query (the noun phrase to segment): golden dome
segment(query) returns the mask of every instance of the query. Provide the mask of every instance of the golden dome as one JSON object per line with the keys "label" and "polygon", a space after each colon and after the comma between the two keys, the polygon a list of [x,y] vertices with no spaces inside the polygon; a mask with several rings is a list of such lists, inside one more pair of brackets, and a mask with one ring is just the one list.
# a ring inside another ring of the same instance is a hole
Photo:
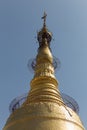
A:
{"label": "golden dome", "polygon": [[53,62],[53,57],[50,48],[50,43],[52,36],[51,34],[46,27],[46,22],[45,24],[46,18],[46,13],[43,17],[44,21],[44,23],[43,27],[39,33],[38,32],[37,38],[39,42],[38,55],[37,53],[36,59],[36,63],[34,75],[33,79],[32,79],[30,84],[31,88],[27,98],[26,100],[21,107],[22,108],[17,109],[12,113],[8,119],[4,128],[2,129],[5,130],[84,130],[84,128],[80,119],[76,112],[75,112],[70,108],[66,106],[61,97],[60,93],[58,89],[58,82],[55,76]]}

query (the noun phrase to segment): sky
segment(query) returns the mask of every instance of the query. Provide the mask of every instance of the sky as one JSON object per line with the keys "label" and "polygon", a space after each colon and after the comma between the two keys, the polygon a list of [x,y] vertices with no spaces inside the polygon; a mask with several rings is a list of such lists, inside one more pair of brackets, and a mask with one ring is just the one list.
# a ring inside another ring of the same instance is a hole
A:
{"label": "sky", "polygon": [[53,34],[53,39],[51,45],[52,52],[55,57],[59,58],[61,62],[61,66],[59,70],[56,70],[56,77],[59,82],[59,90],[64,93],[72,97],[76,100],[79,105],[80,110],[79,114],[82,121],[86,129],[87,127],[87,100],[86,102],[87,96],[87,0],[43,0],[45,1],[39,0],[0,0],[0,89],[1,87],[0,94],[0,129],[2,130],[10,114],[9,109],[10,102],[16,97],[28,92],[30,88],[30,82],[33,77],[33,72],[28,69],[27,65],[28,61],[36,56],[38,47],[37,38],[37,33],[41,28],[43,23],[41,19],[45,10],[47,14],[47,26]]}

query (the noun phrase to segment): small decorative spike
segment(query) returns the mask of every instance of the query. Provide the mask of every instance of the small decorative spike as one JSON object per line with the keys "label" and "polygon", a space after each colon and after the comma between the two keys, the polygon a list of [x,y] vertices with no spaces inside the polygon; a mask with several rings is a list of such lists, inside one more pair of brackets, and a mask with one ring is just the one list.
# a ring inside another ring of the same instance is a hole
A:
{"label": "small decorative spike", "polygon": [[47,15],[45,11],[44,14],[42,18],[44,21],[43,25],[46,26],[46,19]]}

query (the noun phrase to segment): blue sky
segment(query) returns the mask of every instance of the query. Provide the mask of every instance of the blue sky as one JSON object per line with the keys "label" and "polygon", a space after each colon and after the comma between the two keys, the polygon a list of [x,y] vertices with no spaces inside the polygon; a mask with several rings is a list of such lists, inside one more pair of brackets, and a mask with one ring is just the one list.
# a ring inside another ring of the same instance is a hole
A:
{"label": "blue sky", "polygon": [[60,91],[65,93],[74,98],[78,103],[80,108],[80,112],[79,114],[84,124],[85,128],[87,128],[87,100],[86,102],[87,96],[87,0],[43,0],[45,1],[39,0],[0,0],[0,89],[1,87],[0,96],[0,128],[2,129],[9,115],[9,111],[8,108],[10,103],[14,98],[23,94],[27,92],[30,88],[29,83],[33,76],[33,73],[29,72],[27,66],[28,60],[35,57],[37,53],[38,46],[36,37],[37,33],[42,26],[42,22],[41,18],[45,10],[48,16],[47,19],[47,25],[49,29],[53,34],[53,40],[51,44],[53,55],[59,58],[61,62],[61,66],[60,70],[56,72],[56,76],[59,82],[59,87]]}

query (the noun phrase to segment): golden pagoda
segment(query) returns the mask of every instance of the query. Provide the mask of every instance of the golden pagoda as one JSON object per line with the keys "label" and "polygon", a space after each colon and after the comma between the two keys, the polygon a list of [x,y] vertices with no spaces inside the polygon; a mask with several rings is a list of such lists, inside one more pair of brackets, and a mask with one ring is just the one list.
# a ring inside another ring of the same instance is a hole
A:
{"label": "golden pagoda", "polygon": [[55,76],[52,53],[50,48],[50,44],[52,37],[52,36],[51,32],[47,29],[46,24],[46,13],[44,13],[43,20],[44,20],[42,29],[38,32],[37,37],[39,44],[38,52],[36,58],[36,62],[34,70],[34,76],[30,84],[31,87],[26,100],[22,105],[21,107],[13,111],[7,121],[3,129],[4,130],[85,130],[79,117],[77,113],[70,108],[66,106],[62,99],[61,95],[58,88],[58,82]]}

